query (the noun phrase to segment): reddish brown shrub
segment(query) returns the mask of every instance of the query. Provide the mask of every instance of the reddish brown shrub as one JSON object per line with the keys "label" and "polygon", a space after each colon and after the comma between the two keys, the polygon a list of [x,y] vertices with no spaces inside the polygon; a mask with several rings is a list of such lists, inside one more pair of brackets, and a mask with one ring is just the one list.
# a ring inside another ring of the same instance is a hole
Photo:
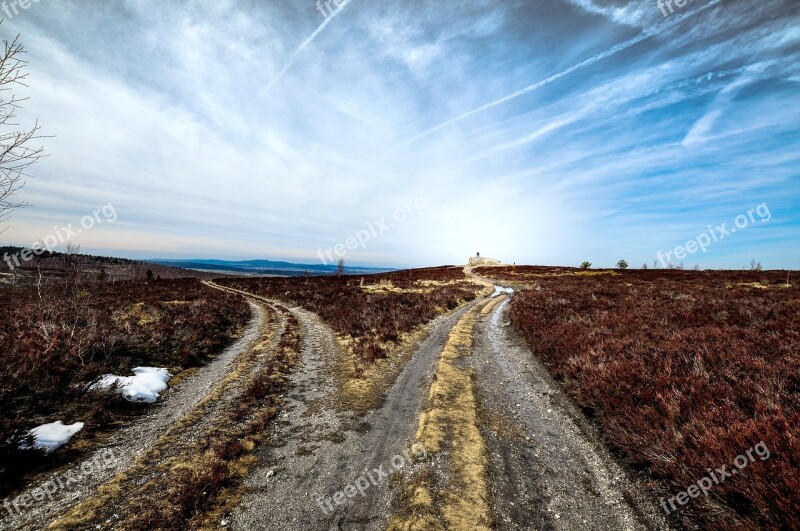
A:
{"label": "reddish brown shrub", "polygon": [[[454,267],[442,267],[402,271],[363,277],[366,284],[377,284],[383,281],[400,290],[418,290],[425,288],[430,291],[377,291],[365,290],[360,286],[362,277],[334,277],[223,279],[219,283],[255,294],[296,304],[317,314],[338,333],[355,338],[354,351],[366,365],[386,356],[382,343],[397,342],[401,335],[435,317],[441,309],[453,309],[463,302],[474,299],[480,287],[466,280],[462,268]],[[457,283],[427,287],[419,281],[456,282]]]}
{"label": "reddish brown shrub", "polygon": [[[763,440],[773,455],[768,461],[756,461],[735,477],[715,486],[709,498],[699,497],[678,512],[684,523],[724,529],[761,528],[800,528],[800,343],[800,287],[779,287],[786,280],[786,272],[694,272],[655,270],[629,271],[619,275],[541,277],[527,271],[536,288],[515,295],[510,312],[514,325],[583,409],[595,420],[609,445],[634,468],[659,481],[658,496],[670,497],[707,475],[706,469],[731,464],[735,457]],[[496,278],[520,277],[519,267],[516,271],[494,270]],[[773,287],[752,287],[751,282]]]}
{"label": "reddish brown shrub", "polygon": [[[102,396],[84,391],[87,384],[104,373],[128,374],[134,366],[161,366],[177,371],[204,363],[228,343],[237,329],[249,319],[249,308],[241,298],[206,287],[195,279],[149,282],[93,283],[66,290],[63,284],[46,285],[41,299],[35,287],[0,290],[0,444],[0,491],[43,460],[30,452],[18,452],[12,436],[23,434],[36,425],[60,419],[70,422],[78,420],[86,423],[85,432],[96,432],[138,409],[113,396]],[[67,450],[59,452],[59,458],[69,459]]]}

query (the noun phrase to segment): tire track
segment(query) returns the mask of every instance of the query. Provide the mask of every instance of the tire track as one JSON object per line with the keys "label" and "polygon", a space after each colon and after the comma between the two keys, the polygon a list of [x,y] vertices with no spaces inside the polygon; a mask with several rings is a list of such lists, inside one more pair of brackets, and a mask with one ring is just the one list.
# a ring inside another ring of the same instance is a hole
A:
{"label": "tire track", "polygon": [[612,530],[669,529],[666,522],[608,453],[580,412],[575,409],[545,368],[515,333],[508,322],[506,300],[495,307],[492,313],[484,317],[476,329],[474,363],[483,411],[484,433],[491,447],[492,488],[497,529]]}
{"label": "tire track", "polygon": [[439,317],[427,325],[430,332],[387,393],[381,407],[362,416],[330,407],[335,402],[337,389],[331,374],[336,364],[339,347],[333,332],[313,314],[299,308],[290,309],[302,325],[304,342],[302,367],[293,376],[293,390],[287,397],[287,407],[277,425],[272,444],[262,450],[262,466],[246,481],[247,493],[232,517],[231,528],[237,530],[281,530],[292,529],[315,530],[383,530],[387,522],[390,491],[389,481],[381,481],[371,485],[364,493],[349,497],[340,505],[332,504],[332,496],[354,482],[368,470],[387,466],[393,457],[403,453],[412,440],[417,418],[439,354],[452,327],[463,314],[474,306],[475,301],[448,315]]}
{"label": "tire track", "polygon": [[[267,323],[267,312],[260,305],[250,302],[253,315],[245,330],[243,336],[210,363],[201,368],[190,378],[167,390],[157,404],[147,413],[112,435],[108,444],[97,450],[88,458],[59,472],[66,476],[81,477],[81,481],[70,489],[60,489],[53,494],[51,499],[35,504],[30,510],[11,521],[7,519],[0,520],[0,526],[16,529],[41,529],[78,504],[90,499],[101,486],[128,470],[153,447],[156,441],[185,418],[215,390],[241,356],[249,352],[258,341]],[[89,475],[81,475],[81,468],[90,465],[96,460],[107,464],[102,468],[92,467],[93,473]],[[43,486],[43,482],[27,488],[21,495],[30,494]],[[110,449],[113,453],[114,460],[109,461],[103,457]]]}

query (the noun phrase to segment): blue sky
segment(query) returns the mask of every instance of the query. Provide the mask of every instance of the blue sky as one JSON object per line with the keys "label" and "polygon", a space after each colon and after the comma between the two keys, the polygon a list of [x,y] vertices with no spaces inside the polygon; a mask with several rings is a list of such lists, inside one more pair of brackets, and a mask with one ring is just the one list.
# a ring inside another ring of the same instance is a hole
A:
{"label": "blue sky", "polygon": [[33,169],[21,197],[32,205],[14,215],[0,242],[27,245],[111,202],[118,215],[116,222],[100,224],[74,238],[84,251],[133,257],[318,260],[318,250],[330,249],[385,218],[388,230],[372,232],[364,246],[347,252],[346,263],[415,266],[463,262],[476,251],[515,263],[611,266],[622,257],[637,267],[717,227],[766,203],[770,221],[753,216],[747,227],[682,260],[688,266],[742,268],[755,258],[770,268],[800,268],[800,5],[794,0],[694,0],[679,8],[652,0],[383,1],[349,0],[326,18],[312,1],[110,1],[101,3],[58,0],[33,4],[0,25],[4,39],[18,33],[28,49],[30,77],[22,123],[40,119],[49,156]]}

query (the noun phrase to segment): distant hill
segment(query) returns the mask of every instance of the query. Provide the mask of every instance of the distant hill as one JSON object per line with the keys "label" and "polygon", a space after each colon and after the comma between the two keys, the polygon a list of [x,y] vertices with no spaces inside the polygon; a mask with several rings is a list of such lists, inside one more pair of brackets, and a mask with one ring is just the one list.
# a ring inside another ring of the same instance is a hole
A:
{"label": "distant hill", "polygon": [[[90,255],[77,253],[74,258],[74,262],[83,277],[96,280],[117,281],[144,279],[149,277],[166,279],[187,278],[212,279],[219,277],[221,273],[204,272],[162,264],[156,264],[122,258]],[[0,287],[11,285],[27,285],[33,282],[40,271],[45,279],[56,279],[65,277],[69,268],[67,253],[45,251],[36,256],[31,249],[17,246],[0,246]],[[24,260],[23,252],[30,252],[29,260]]]}
{"label": "distant hill", "polygon": [[[336,274],[337,265],[311,264],[298,264],[281,261],[260,260],[230,261],[211,259],[181,260],[159,260],[147,261],[161,265],[206,272],[214,272],[235,275],[280,276],[302,276],[306,275],[323,276]],[[389,268],[353,267],[345,265],[345,275],[361,275],[382,273],[397,270]]]}

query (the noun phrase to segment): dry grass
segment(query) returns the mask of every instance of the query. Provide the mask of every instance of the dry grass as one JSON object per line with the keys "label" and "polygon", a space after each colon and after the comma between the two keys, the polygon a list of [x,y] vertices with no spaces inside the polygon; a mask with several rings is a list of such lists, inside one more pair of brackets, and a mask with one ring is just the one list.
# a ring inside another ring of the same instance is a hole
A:
{"label": "dry grass", "polygon": [[762,289],[766,290],[771,289],[787,289],[793,287],[789,284],[763,284],[759,282],[743,282],[735,285],[731,285],[725,286],[730,289],[737,287],[749,287],[757,289]]}
{"label": "dry grass", "polygon": [[392,384],[414,354],[417,348],[429,331],[428,326],[420,326],[411,332],[402,334],[396,343],[384,343],[382,347],[387,355],[370,365],[366,369],[357,372],[353,369],[358,366],[359,361],[352,347],[354,340],[350,338],[338,338],[341,347],[334,374],[339,390],[335,404],[330,405],[336,409],[353,411],[360,415],[382,406],[385,392]]}
{"label": "dry grass", "polygon": [[[299,326],[294,317],[283,310],[288,320],[287,328],[274,352],[266,351],[271,341],[267,335],[245,356],[207,398],[188,415],[161,437],[153,448],[140,458],[135,465],[98,490],[94,496],[77,506],[53,525],[53,529],[85,528],[113,517],[124,523],[124,529],[218,529],[222,516],[237,504],[242,492],[241,483],[257,464],[253,451],[266,440],[268,424],[280,410],[282,402],[281,396],[288,387],[288,376],[294,369],[300,357]],[[212,429],[189,448],[165,460],[171,446],[179,444],[187,429],[192,429],[193,424],[208,415],[225,390],[240,380],[245,380],[244,394],[222,411],[224,417],[214,421]],[[136,479],[144,472],[156,469],[156,478],[143,484]],[[269,356],[256,372],[255,364],[262,356]]]}
{"label": "dry grass", "polygon": [[389,530],[455,529],[486,530],[491,526],[487,472],[488,458],[486,446],[479,429],[478,410],[472,370],[464,367],[461,362],[471,354],[473,333],[479,309],[474,307],[462,317],[453,329],[443,350],[428,397],[428,406],[421,415],[415,442],[424,446],[430,455],[441,453],[448,457],[450,474],[446,479],[437,477],[433,474],[417,473],[403,488],[389,526]]}
{"label": "dry grass", "polygon": [[607,275],[612,276],[619,274],[616,270],[584,270],[577,268],[530,266],[493,266],[491,267],[479,267],[474,269],[474,274],[500,281],[504,283],[520,287],[528,287],[534,282],[543,279],[578,277],[594,277]]}
{"label": "dry grass", "polygon": [[486,304],[484,306],[481,310],[480,314],[482,317],[487,315],[493,311],[496,307],[498,305],[507,299],[509,297],[506,295],[502,295],[497,297],[496,297],[491,300]]}

